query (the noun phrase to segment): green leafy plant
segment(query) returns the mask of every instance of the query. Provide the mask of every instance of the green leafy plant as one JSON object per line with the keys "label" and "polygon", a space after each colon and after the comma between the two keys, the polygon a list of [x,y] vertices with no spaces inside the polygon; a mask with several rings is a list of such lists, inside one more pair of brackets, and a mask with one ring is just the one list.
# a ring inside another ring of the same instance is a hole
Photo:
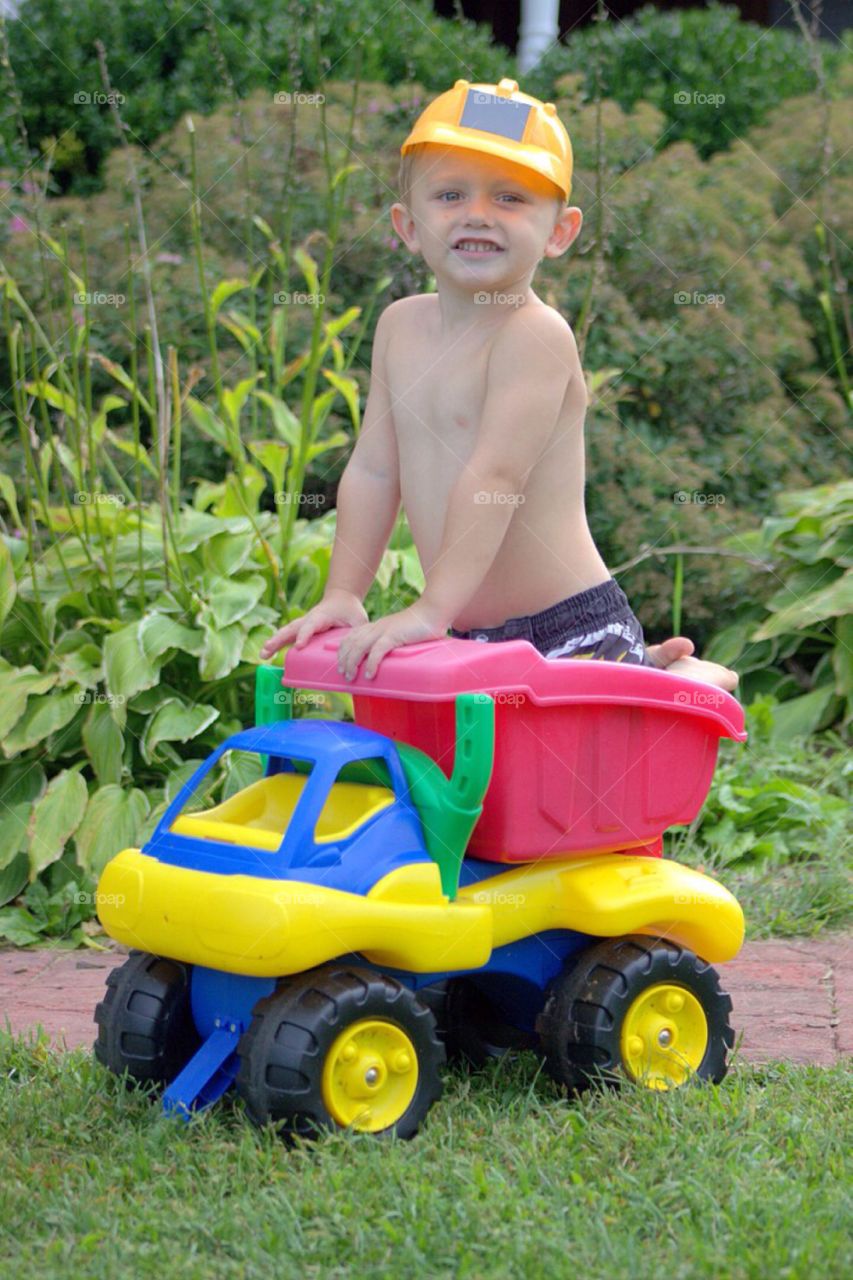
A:
{"label": "green leafy plant", "polygon": [[[392,83],[414,79],[436,90],[446,87],[449,46],[461,63],[477,67],[477,78],[496,80],[507,73],[507,54],[492,44],[488,28],[460,18],[437,18],[430,0],[414,0],[390,6],[381,16],[372,0],[253,0],[212,0],[200,6],[188,0],[164,0],[154,8],[144,0],[124,0],[118,8],[111,0],[28,0],[25,14],[7,21],[10,68],[0,80],[15,76],[29,150],[36,152],[59,140],[53,163],[54,179],[61,189],[83,194],[99,187],[101,165],[116,142],[94,63],[95,42],[100,39],[107,51],[131,139],[142,146],[150,144],[189,110],[206,113],[230,97],[244,98],[260,87],[268,93],[310,93],[322,87],[323,76],[333,67],[337,77]],[[0,111],[0,163],[26,166],[33,156],[21,152],[21,135],[12,110]]]}
{"label": "green leafy plant", "polygon": [[[585,96],[592,98],[598,74],[602,93],[630,111],[641,99],[655,105],[666,117],[666,127],[658,145],[664,147],[683,139],[691,142],[704,159],[731,145],[733,140],[764,120],[771,109],[785,99],[812,91],[817,82],[804,42],[793,32],[777,27],[768,29],[743,20],[734,5],[711,4],[705,8],[666,11],[647,5],[633,13],[628,21],[600,22],[571,32],[564,43],[555,44],[528,76],[529,91],[547,100],[556,94],[560,77],[570,71],[583,74]],[[831,73],[843,62],[845,50],[828,48],[826,56]]]}
{"label": "green leafy plant", "polygon": [[706,651],[711,659],[738,667],[751,693],[771,692],[781,703],[774,716],[775,731],[784,738],[809,733],[840,720],[847,724],[853,715],[853,481],[848,480],[777,496],[776,515],[765,518],[760,528],[728,541],[767,560],[776,590],[764,604],[746,603],[738,610],[734,621],[717,633]]}

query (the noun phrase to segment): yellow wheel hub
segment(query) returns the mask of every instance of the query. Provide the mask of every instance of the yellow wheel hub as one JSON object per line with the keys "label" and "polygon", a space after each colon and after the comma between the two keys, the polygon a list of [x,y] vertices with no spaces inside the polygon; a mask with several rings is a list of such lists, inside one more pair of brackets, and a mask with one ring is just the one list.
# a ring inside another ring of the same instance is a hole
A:
{"label": "yellow wheel hub", "polygon": [[681,1085],[697,1071],[706,1053],[709,1036],[706,1016],[698,999],[687,988],[667,983],[660,983],[645,989],[630,1005],[623,1022],[620,1039],[620,1047],[623,1067],[629,1076],[652,1089],[665,1090]]}
{"label": "yellow wheel hub", "polygon": [[407,1111],[415,1094],[418,1078],[417,1052],[408,1034],[399,1025],[380,1019],[363,1019],[351,1024],[336,1038],[329,1051],[323,1067],[321,1088],[324,1105],[337,1124],[363,1132],[378,1132],[395,1124]]}

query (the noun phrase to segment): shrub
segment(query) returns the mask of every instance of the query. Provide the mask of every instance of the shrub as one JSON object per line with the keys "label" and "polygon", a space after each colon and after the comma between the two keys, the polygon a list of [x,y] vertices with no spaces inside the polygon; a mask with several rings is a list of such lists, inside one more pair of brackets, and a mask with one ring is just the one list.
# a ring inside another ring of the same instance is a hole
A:
{"label": "shrub", "polygon": [[[793,31],[743,22],[736,6],[712,4],[704,9],[663,11],[648,5],[635,12],[628,21],[611,21],[570,32],[563,43],[555,44],[525,80],[528,91],[547,100],[553,98],[559,78],[567,72],[582,72],[585,97],[595,96],[597,77],[601,93],[629,112],[641,99],[655,105],[665,117],[666,127],[656,145],[663,147],[683,139],[692,143],[705,159],[768,118],[768,113],[784,99],[814,91],[817,81],[803,40]],[[827,45],[823,55],[831,76],[843,62],[844,50]]]}
{"label": "shrub", "polygon": [[[98,187],[102,163],[117,142],[106,105],[96,96],[103,92],[95,51],[96,39],[105,45],[113,89],[123,95],[122,111],[131,138],[143,147],[155,141],[188,110],[206,113],[231,96],[246,98],[256,89],[315,92],[330,71],[339,79],[361,78],[394,84],[414,78],[433,90],[447,87],[449,47],[460,74],[488,80],[504,75],[508,56],[491,43],[489,30],[466,20],[437,18],[428,0],[408,0],[379,13],[373,0],[252,0],[210,0],[200,5],[188,0],[165,0],[154,6],[142,0],[29,0],[21,19],[8,22],[10,58],[22,100],[23,115],[32,149],[43,148],[51,137],[60,141],[53,172],[61,190],[84,194]],[[0,116],[0,165],[21,159],[12,103],[5,90],[6,109]]]}

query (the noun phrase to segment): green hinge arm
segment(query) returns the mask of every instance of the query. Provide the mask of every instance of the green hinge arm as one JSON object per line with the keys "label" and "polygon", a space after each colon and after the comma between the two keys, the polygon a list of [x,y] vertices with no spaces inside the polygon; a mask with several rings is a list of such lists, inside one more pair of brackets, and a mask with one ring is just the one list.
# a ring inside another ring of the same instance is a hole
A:
{"label": "green hinge arm", "polygon": [[[260,665],[256,668],[255,687],[255,726],[261,726],[293,719],[293,689],[282,685],[283,668],[271,665]],[[262,755],[263,769],[267,768],[268,756]]]}
{"label": "green hinge arm", "polygon": [[293,709],[293,689],[282,685],[283,668],[271,665],[260,665],[256,668],[255,687],[255,725],[260,726],[292,719]]}
{"label": "green hinge arm", "polygon": [[424,752],[408,744],[397,742],[397,747],[409,785],[412,800],[421,818],[427,850],[439,867],[442,890],[451,900],[456,897],[462,861],[473,829],[482,812],[482,804],[492,774],[494,759],[494,699],[487,693],[465,693],[457,696],[455,702],[456,736],[453,771],[449,780],[439,765]]}

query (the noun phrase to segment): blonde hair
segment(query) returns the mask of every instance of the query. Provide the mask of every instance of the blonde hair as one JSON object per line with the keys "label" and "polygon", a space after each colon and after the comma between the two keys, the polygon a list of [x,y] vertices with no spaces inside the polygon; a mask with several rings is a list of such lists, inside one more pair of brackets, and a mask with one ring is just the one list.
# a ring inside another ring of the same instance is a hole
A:
{"label": "blonde hair", "polygon": [[400,201],[408,207],[410,203],[410,198],[416,159],[427,150],[430,144],[426,143],[419,143],[411,147],[405,154],[401,155],[398,174],[398,191]]}

